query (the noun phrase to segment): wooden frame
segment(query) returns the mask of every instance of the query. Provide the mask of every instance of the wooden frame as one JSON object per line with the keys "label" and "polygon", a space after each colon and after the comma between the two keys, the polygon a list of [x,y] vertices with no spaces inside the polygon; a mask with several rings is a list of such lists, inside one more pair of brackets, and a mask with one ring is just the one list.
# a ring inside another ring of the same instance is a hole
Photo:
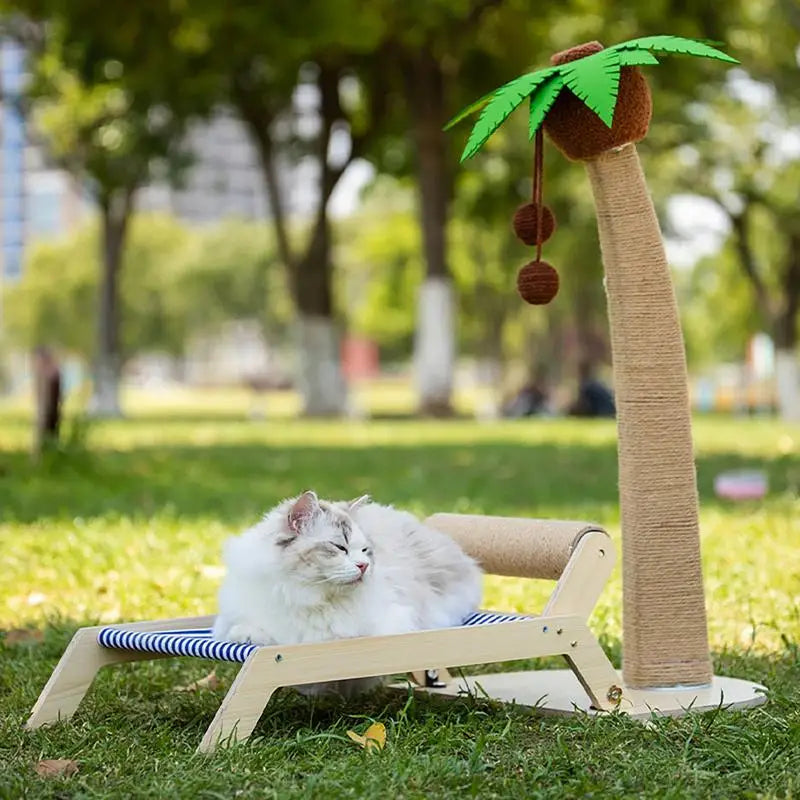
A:
{"label": "wooden frame", "polygon": [[[389,636],[338,640],[315,644],[261,647],[251,653],[241,667],[198,747],[199,752],[212,752],[220,743],[247,740],[274,691],[279,687],[405,672],[418,675],[433,664],[440,663],[442,652],[448,653],[448,666],[498,662],[563,654],[594,708],[605,711],[618,707],[622,696],[618,675],[587,625],[586,621],[614,566],[614,548],[606,532],[591,528],[580,536],[541,616],[514,622],[425,631]],[[105,648],[96,642],[100,626],[78,629],[33,708],[26,727],[31,730],[72,716],[100,668],[112,664],[169,657],[163,654]],[[133,631],[175,630],[212,627],[214,617],[206,616],[106,626]]]}

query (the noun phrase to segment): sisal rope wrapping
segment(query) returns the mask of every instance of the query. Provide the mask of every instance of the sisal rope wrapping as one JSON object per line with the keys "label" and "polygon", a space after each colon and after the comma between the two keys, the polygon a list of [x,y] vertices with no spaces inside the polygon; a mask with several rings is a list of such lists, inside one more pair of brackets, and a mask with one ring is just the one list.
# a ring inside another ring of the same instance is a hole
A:
{"label": "sisal rope wrapping", "polygon": [[659,226],[633,143],[586,163],[596,206],[601,248],[606,275],[618,424],[619,483],[623,538],[623,674],[626,685],[636,688],[707,684],[712,680],[700,555],[697,493],[684,345],[673,288]]}
{"label": "sisal rope wrapping", "polygon": [[456,541],[466,553],[478,561],[486,573],[497,575],[557,580],[563,571],[574,547],[582,535],[590,531],[603,531],[598,527],[579,522],[540,520],[517,518],[439,513],[427,518],[426,524],[448,535]]}

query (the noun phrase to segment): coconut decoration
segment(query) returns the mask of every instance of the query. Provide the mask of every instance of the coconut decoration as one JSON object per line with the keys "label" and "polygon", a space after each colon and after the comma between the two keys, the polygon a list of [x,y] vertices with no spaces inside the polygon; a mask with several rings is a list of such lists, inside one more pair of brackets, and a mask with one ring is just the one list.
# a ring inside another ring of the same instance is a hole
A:
{"label": "coconut decoration", "polygon": [[522,299],[533,305],[541,305],[549,303],[557,294],[559,286],[559,277],[557,272],[549,263],[537,259],[527,264],[520,269],[517,279],[517,289]]}
{"label": "coconut decoration", "polygon": [[517,276],[517,288],[524,300],[537,306],[551,301],[558,291],[558,277],[552,266],[541,260],[541,247],[555,231],[556,221],[551,211],[543,202],[543,147],[542,132],[543,128],[559,150],[571,160],[589,161],[623,146],[640,141],[648,132],[652,111],[650,90],[638,67],[660,63],[652,52],[683,54],[737,63],[735,59],[705,42],[667,35],[635,39],[606,48],[595,40],[553,55],[550,67],[522,75],[481,98],[463,110],[446,125],[448,129],[475,112],[481,111],[468,139],[461,158],[462,162],[477,154],[491,136],[523,101],[529,100],[529,135],[535,143],[532,200],[516,210],[513,219],[513,230],[521,241],[537,248],[536,259],[523,267]]}

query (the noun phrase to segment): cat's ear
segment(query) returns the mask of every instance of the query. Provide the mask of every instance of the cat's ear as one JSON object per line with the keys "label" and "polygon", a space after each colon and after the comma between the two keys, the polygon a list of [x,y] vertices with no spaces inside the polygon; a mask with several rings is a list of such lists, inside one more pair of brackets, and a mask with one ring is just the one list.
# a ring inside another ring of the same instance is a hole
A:
{"label": "cat's ear", "polygon": [[306,491],[298,498],[290,508],[288,513],[287,522],[290,531],[299,534],[308,521],[316,514],[320,507],[317,495],[312,491]]}
{"label": "cat's ear", "polygon": [[351,513],[358,509],[361,506],[371,501],[371,497],[366,494],[359,497],[349,501],[347,509],[349,513]]}

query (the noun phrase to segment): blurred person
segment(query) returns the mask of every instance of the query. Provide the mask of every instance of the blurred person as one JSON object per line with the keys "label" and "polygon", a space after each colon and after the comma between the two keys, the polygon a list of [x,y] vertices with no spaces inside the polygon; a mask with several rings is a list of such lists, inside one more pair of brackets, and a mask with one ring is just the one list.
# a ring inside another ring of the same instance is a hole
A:
{"label": "blurred person", "polygon": [[54,443],[58,441],[61,416],[62,389],[60,368],[57,360],[51,350],[43,346],[39,346],[34,350],[33,357],[34,386],[36,410],[35,426],[34,455],[38,455],[47,443]]}
{"label": "blurred person", "polygon": [[545,414],[549,414],[549,389],[544,375],[540,372],[522,386],[513,399],[503,408],[503,416],[507,417],[516,418]]}
{"label": "blurred person", "polygon": [[612,390],[594,375],[594,366],[588,361],[582,361],[579,365],[579,380],[576,398],[567,410],[568,415],[584,417],[613,417],[617,414]]}

